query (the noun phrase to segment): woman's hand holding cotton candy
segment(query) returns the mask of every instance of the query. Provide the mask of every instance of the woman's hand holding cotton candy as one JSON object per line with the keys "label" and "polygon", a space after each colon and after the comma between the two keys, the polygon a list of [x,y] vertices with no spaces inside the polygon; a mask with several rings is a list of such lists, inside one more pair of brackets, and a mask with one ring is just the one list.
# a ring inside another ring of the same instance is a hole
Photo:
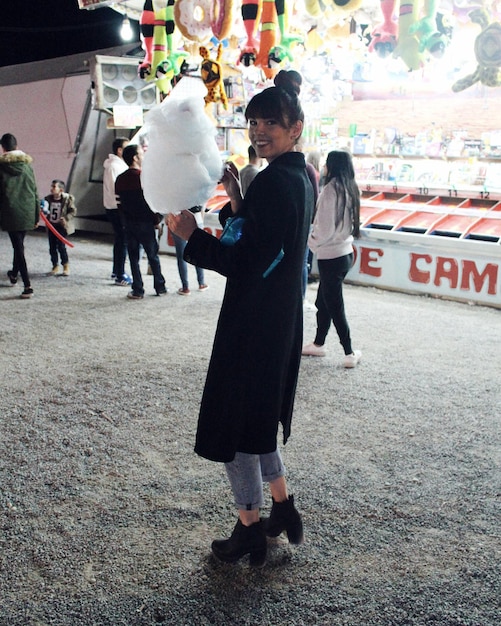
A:
{"label": "woman's hand holding cotton candy", "polygon": [[166,216],[165,220],[170,231],[177,235],[182,239],[187,241],[195,230],[198,228],[194,214],[187,210],[185,210],[177,214],[170,213]]}

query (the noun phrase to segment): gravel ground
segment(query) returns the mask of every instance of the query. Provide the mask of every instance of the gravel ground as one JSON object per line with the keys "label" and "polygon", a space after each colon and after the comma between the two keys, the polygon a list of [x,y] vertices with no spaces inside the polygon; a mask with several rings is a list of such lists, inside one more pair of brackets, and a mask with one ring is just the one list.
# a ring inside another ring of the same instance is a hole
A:
{"label": "gravel ground", "polygon": [[[78,234],[70,251],[71,277],[47,277],[50,262],[45,232],[28,235],[26,247],[35,295],[31,300],[19,300],[20,286],[11,288],[4,273],[10,268],[11,248],[6,233],[0,233],[0,413],[1,417],[0,496],[0,626],[151,625],[155,624],[281,626],[308,625],[374,626],[378,625],[495,626],[501,625],[500,432],[501,312],[493,309],[354,286],[346,287],[347,308],[356,348],[363,350],[363,361],[354,371],[341,368],[341,351],[332,332],[327,358],[303,358],[291,439],[284,452],[290,486],[305,522],[305,545],[271,544],[265,568],[252,570],[245,559],[233,566],[219,564],[210,557],[210,540],[229,534],[236,519],[223,467],[198,458],[192,451],[198,409],[225,279],[207,271],[208,291],[179,298],[175,258],[162,254],[162,264],[171,294],[155,298],[151,277],[144,277],[148,295],[141,301],[127,301],[127,289],[111,283],[111,245],[108,237]],[[305,311],[305,340],[312,341],[316,316],[311,306]],[[316,286],[308,289],[308,301],[314,302]]]}

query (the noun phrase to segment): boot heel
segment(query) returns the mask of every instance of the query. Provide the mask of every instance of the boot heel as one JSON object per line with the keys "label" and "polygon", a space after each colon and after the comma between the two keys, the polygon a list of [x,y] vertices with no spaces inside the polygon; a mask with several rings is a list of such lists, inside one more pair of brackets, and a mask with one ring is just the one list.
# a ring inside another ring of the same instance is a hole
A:
{"label": "boot heel", "polygon": [[289,542],[289,543],[298,545],[303,543],[304,539],[304,536],[302,522],[299,518],[298,523],[285,529]]}
{"label": "boot heel", "polygon": [[265,548],[249,553],[249,562],[250,566],[257,567],[262,567],[266,560],[267,553],[267,549]]}

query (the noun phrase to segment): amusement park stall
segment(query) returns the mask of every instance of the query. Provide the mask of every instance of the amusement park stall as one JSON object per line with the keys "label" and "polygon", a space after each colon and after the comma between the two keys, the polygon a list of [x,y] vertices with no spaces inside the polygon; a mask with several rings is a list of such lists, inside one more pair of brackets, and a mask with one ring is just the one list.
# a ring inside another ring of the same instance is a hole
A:
{"label": "amusement park stall", "polygon": [[[79,3],[82,10],[112,8],[130,21],[143,40],[132,42],[130,52],[112,55],[92,54],[75,71],[42,80],[38,75],[28,86],[0,84],[3,107],[0,122],[6,127],[19,117],[17,134],[25,151],[34,155],[36,172],[44,190],[51,176],[66,179],[79,207],[77,229],[110,233],[102,205],[102,164],[116,135],[136,136],[156,103],[168,97],[173,85],[185,71],[201,75],[202,62],[210,63],[210,77],[219,79],[210,86],[207,113],[215,124],[221,157],[245,165],[247,142],[243,112],[251,95],[272,84],[273,76],[281,69],[297,69],[303,77],[301,98],[306,117],[303,151],[320,153],[323,161],[331,149],[348,149],[354,156],[357,178],[362,194],[362,237],[356,244],[356,262],[348,277],[354,283],[454,299],[497,307],[501,306],[501,27],[500,0],[440,1],[356,0],[324,2],[297,0],[285,3],[256,0],[179,0],[175,2],[132,0],[66,0]],[[205,228],[218,234],[217,211],[225,199],[219,190],[207,204]],[[175,251],[165,230],[160,243],[163,253]],[[59,92],[63,111],[54,115],[49,104]],[[27,115],[25,109],[33,101],[42,103],[36,117]]]}

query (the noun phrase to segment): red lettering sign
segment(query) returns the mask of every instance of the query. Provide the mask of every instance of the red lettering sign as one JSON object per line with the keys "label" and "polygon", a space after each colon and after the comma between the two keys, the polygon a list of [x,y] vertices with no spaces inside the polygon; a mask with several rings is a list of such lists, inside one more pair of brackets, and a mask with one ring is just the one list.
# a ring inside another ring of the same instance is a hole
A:
{"label": "red lettering sign", "polygon": [[443,279],[449,280],[449,284],[451,288],[457,288],[458,282],[458,264],[456,259],[437,256],[436,261],[436,268],[434,282],[435,286],[440,286],[442,278]]}
{"label": "red lettering sign", "polygon": [[385,255],[382,249],[368,248],[362,246],[359,248],[360,256],[360,274],[364,274],[373,276],[380,277],[382,273],[382,268],[377,266],[376,265],[379,259]]}
{"label": "red lettering sign", "polygon": [[424,254],[410,253],[410,260],[409,277],[412,282],[427,284],[430,282],[430,272],[422,270],[418,266],[418,262],[422,260],[429,265],[432,261],[432,255]]}
{"label": "red lettering sign", "polygon": [[486,280],[488,281],[488,286],[487,293],[490,295],[495,295],[496,291],[498,275],[498,265],[491,263],[487,263],[482,273],[479,273],[476,262],[464,260],[462,264],[462,270],[461,289],[469,291],[471,280],[473,281],[473,286],[476,293],[480,293]]}

